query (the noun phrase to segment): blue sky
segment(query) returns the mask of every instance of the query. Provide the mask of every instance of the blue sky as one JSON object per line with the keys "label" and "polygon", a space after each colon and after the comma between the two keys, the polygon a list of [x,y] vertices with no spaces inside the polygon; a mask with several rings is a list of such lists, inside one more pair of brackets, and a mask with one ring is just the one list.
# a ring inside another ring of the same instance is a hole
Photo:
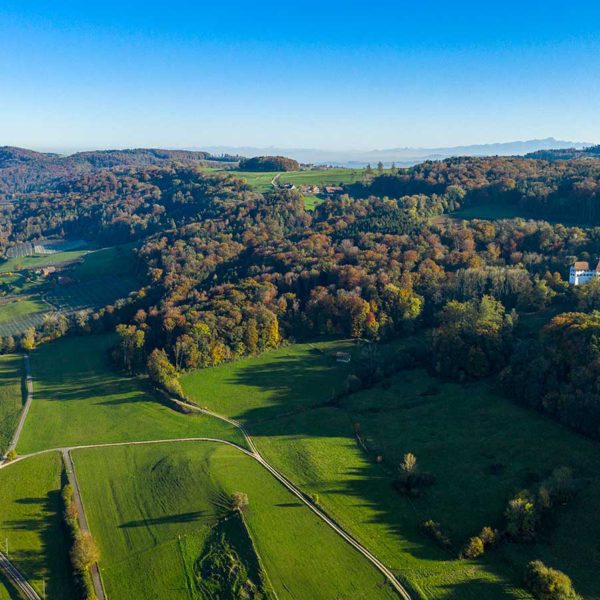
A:
{"label": "blue sky", "polygon": [[207,145],[309,147],[332,149],[364,149],[409,146],[441,146],[554,136],[575,141],[600,141],[600,3],[589,1],[500,1],[330,2],[221,2],[189,1],[151,2],[1,0],[0,7],[0,143],[44,149],[68,149],[147,146],[162,147],[202,147]]}

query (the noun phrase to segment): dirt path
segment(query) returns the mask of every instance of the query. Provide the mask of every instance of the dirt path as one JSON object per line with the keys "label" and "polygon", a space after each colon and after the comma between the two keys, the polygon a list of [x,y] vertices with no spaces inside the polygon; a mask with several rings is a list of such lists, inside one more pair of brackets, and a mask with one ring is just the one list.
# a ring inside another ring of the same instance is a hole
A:
{"label": "dirt path", "polygon": [[26,401],[21,414],[19,422],[7,450],[7,455],[11,450],[15,450],[17,445],[25,423],[32,402],[33,394],[33,385],[30,370],[29,356],[24,354],[23,359],[26,381]]}
{"label": "dirt path", "polygon": [[193,404],[172,399],[178,404],[187,408],[219,419],[237,428],[242,434],[251,451],[249,454],[276,478],[283,485],[331,528],[355,549],[371,562],[386,578],[403,600],[411,600],[411,596],[398,580],[392,571],[365,547],[326,514],[322,509],[317,506],[295,485],[263,458],[250,436],[245,429],[239,422]]}
{"label": "dirt path", "polygon": [[[275,478],[315,514],[380,571],[403,600],[412,600],[410,595],[391,570],[385,565],[373,554],[315,504],[297,487],[266,460],[262,456],[247,431],[239,422],[199,406],[178,400],[172,398],[172,401],[189,410],[196,411],[223,421],[237,428],[242,434],[250,451],[236,444],[222,439],[201,437],[93,444],[47,449],[26,455],[20,456],[11,462],[0,463],[0,469],[33,456],[59,451],[63,454],[70,482],[73,487],[78,508],[81,530],[89,531],[88,525],[71,457],[71,451],[79,449],[181,442],[211,442],[225,444],[237,449],[260,463]],[[92,576],[98,600],[106,600],[106,597],[97,564],[92,569]],[[26,372],[28,380],[28,401],[31,402],[31,377],[29,373],[29,360],[26,356]],[[21,430],[27,414],[24,409],[20,425]]]}
{"label": "dirt path", "polygon": [[1,551],[0,553],[0,568],[23,596],[28,600],[41,600],[40,596],[36,592],[26,579],[8,559]]}
{"label": "dirt path", "polygon": [[[75,503],[77,507],[79,525],[82,532],[86,532],[91,534],[87,520],[83,503],[81,497],[79,486],[76,477],[71,455],[69,449],[64,449],[62,453],[66,471],[69,482],[73,489],[73,495]],[[96,596],[98,600],[107,600],[100,574],[98,564],[94,563],[90,568],[90,572]]]}

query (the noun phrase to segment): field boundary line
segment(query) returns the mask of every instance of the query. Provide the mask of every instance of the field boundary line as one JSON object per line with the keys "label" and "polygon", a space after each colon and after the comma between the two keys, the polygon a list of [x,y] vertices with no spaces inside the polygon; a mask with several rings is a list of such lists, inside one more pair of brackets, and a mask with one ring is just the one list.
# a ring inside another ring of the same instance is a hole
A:
{"label": "field boundary line", "polygon": [[[237,421],[191,403],[171,398],[174,403],[182,407],[211,416],[229,424],[238,429],[242,434],[250,451],[233,442],[217,438],[200,437],[104,443],[68,446],[43,450],[17,457],[13,461],[0,463],[0,469],[32,457],[52,452],[62,452],[64,457],[69,457],[72,450],[112,447],[181,442],[211,442],[225,444],[237,449],[258,462],[274,477],[315,514],[382,573],[390,584],[403,600],[412,600],[411,596],[392,571],[364,546],[309,499],[305,495],[300,489],[264,459],[243,425]],[[106,600],[106,596],[102,595],[99,600]]]}
{"label": "field boundary line", "polygon": [[23,361],[26,384],[26,400],[21,413],[18,425],[14,433],[5,455],[0,462],[0,466],[2,465],[2,461],[5,460],[9,452],[16,450],[16,447],[25,424],[26,419],[33,399],[33,385],[30,370],[29,355],[23,355]]}
{"label": "field boundary line", "polygon": [[12,564],[4,553],[0,552],[0,568],[23,595],[28,600],[41,600],[39,595],[27,580],[13,564]]}
{"label": "field boundary line", "polygon": [[[69,449],[63,449],[62,455],[69,482],[73,488],[74,500],[77,507],[79,526],[81,531],[91,534],[85,512],[85,508],[82,499],[78,482],[76,477],[75,470],[71,455]],[[107,598],[97,562],[90,566],[90,572],[96,595],[99,600],[107,600]]]}
{"label": "field boundary line", "polygon": [[212,411],[187,402],[172,398],[173,401],[183,407],[209,415],[228,423],[239,429],[251,450],[250,455],[268,471],[283,485],[314,513],[381,572],[403,600],[413,600],[410,595],[391,570],[364,546],[316,505],[297,487],[290,480],[271,465],[260,453],[249,434],[241,423]]}

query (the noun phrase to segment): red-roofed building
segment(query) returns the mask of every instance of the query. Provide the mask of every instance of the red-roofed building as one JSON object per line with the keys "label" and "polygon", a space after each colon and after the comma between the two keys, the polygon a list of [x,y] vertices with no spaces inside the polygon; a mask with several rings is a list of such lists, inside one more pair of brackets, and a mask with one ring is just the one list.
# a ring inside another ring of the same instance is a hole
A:
{"label": "red-roofed building", "polygon": [[600,260],[594,270],[590,269],[589,263],[586,261],[576,261],[570,269],[569,280],[570,284],[575,285],[580,285],[600,276]]}

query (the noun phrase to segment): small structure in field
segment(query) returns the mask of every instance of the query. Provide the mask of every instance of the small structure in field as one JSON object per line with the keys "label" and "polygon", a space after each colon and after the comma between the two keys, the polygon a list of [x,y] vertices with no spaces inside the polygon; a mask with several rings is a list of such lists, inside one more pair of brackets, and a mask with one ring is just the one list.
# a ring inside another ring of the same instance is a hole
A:
{"label": "small structure in field", "polygon": [[343,187],[339,186],[324,186],[323,191],[324,194],[331,196],[339,195],[340,194],[344,191]]}
{"label": "small structure in field", "polygon": [[57,271],[57,268],[54,266],[47,266],[39,269],[35,271],[36,274],[41,275],[44,277],[47,277]]}
{"label": "small structure in field", "polygon": [[594,270],[590,269],[589,263],[586,261],[576,261],[572,267],[571,265],[569,276],[569,283],[576,286],[586,283],[597,277],[600,277],[600,260]]}
{"label": "small structure in field", "polygon": [[347,352],[337,352],[336,355],[336,362],[345,363],[349,363],[351,360],[351,354]]}

